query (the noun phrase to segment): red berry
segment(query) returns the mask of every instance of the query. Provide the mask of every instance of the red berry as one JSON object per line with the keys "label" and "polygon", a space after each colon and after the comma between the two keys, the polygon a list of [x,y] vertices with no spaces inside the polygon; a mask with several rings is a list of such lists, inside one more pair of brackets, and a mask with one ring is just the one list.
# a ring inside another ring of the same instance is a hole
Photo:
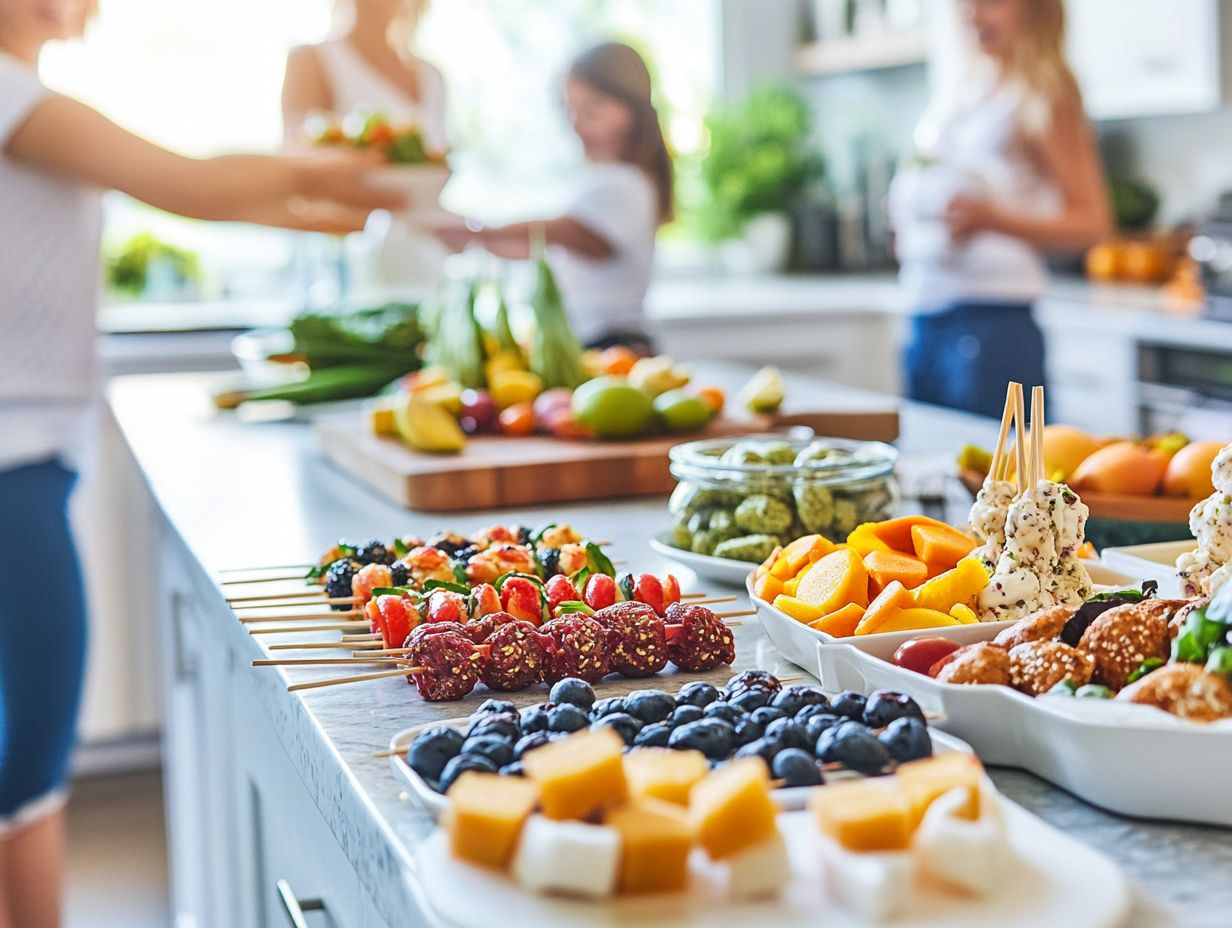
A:
{"label": "red berry", "polygon": [[662,584],[663,594],[665,607],[681,601],[681,591],[679,582],[674,575],[669,574],[664,577]]}
{"label": "red berry", "polygon": [[634,587],[634,599],[648,605],[655,610],[656,614],[663,615],[666,607],[664,599],[664,589],[658,578],[652,575],[643,573],[637,576]]}
{"label": "red berry", "polygon": [[587,581],[583,598],[587,605],[597,611],[612,605],[619,599],[615,579],[605,574],[592,574]]}
{"label": "red berry", "polygon": [[571,580],[563,574],[557,574],[549,579],[545,585],[546,591],[549,601],[549,607],[553,613],[562,602],[578,600],[578,593]]}
{"label": "red berry", "polygon": [[376,605],[382,618],[381,633],[386,648],[401,647],[409,635],[413,626],[406,602],[400,595],[384,595],[377,598]]}
{"label": "red berry", "polygon": [[463,623],[468,617],[468,610],[465,597],[458,593],[451,591],[438,589],[431,592],[428,598],[427,617],[428,622],[452,622]]}

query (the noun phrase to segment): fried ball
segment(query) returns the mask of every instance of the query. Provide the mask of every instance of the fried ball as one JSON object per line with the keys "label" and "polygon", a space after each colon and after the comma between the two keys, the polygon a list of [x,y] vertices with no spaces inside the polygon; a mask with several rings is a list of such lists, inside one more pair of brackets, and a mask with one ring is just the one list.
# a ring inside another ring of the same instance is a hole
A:
{"label": "fried ball", "polygon": [[1076,687],[1086,685],[1091,679],[1094,663],[1090,656],[1064,643],[1050,640],[1035,640],[1019,644],[1010,649],[1010,680],[1013,687],[1030,696],[1042,695],[1064,680],[1068,680]]}
{"label": "fried ball", "polygon": [[1031,642],[1051,640],[1060,635],[1065,625],[1074,614],[1075,608],[1063,605],[1043,609],[1021,619],[1011,626],[999,632],[992,642],[1011,650],[1020,645]]}
{"label": "fried ball", "polygon": [[1232,717],[1232,685],[1226,676],[1206,671],[1200,664],[1176,663],[1164,666],[1124,688],[1115,698],[1127,702],[1152,706],[1182,718],[1200,722],[1207,722]]}
{"label": "fried ball", "polygon": [[1093,682],[1118,690],[1124,686],[1128,677],[1148,658],[1167,659],[1169,648],[1167,618],[1172,613],[1163,601],[1147,600],[1116,607],[1104,613],[1092,622],[1079,640],[1078,648],[1094,659]]}
{"label": "fried ball", "polygon": [[980,642],[963,647],[954,653],[954,657],[938,672],[936,679],[941,682],[959,684],[997,684],[1008,685],[1010,681],[1010,656],[1006,649],[987,642]]}

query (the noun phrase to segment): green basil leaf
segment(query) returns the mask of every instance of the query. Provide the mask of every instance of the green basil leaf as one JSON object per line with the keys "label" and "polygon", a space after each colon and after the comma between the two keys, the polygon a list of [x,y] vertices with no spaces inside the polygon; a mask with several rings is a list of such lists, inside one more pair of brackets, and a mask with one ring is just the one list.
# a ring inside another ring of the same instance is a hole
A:
{"label": "green basil leaf", "polygon": [[448,582],[435,579],[431,579],[424,582],[423,587],[423,592],[427,593],[437,590],[444,590],[460,594],[468,597],[471,591],[469,587],[461,584]]}
{"label": "green basil leaf", "polygon": [[469,577],[467,573],[465,565],[454,559],[451,564],[455,579],[458,583],[465,586],[469,589]]}
{"label": "green basil leaf", "polygon": [[615,577],[615,567],[600,547],[592,542],[588,541],[585,543],[588,565],[592,573],[600,573]]}
{"label": "green basil leaf", "polygon": [[1205,668],[1208,672],[1222,674],[1226,676],[1232,676],[1232,647],[1223,646],[1213,649],[1206,663]]}
{"label": "green basil leaf", "polygon": [[534,531],[530,536],[530,540],[533,545],[537,546],[544,534],[549,530],[556,527],[557,523],[552,522],[544,525]]}
{"label": "green basil leaf", "polygon": [[1145,676],[1156,670],[1166,663],[1163,659],[1156,657],[1151,657],[1143,660],[1139,667],[1129,675],[1126,679],[1127,684],[1135,682]]}
{"label": "green basil leaf", "polygon": [[385,595],[394,595],[401,596],[410,595],[415,596],[415,591],[408,587],[384,587],[372,589],[372,599]]}
{"label": "green basil leaf", "polygon": [[629,601],[634,600],[635,585],[634,576],[630,573],[621,577],[618,582],[618,586],[623,596],[624,600]]}
{"label": "green basil leaf", "polygon": [[410,549],[400,537],[393,540],[393,548],[397,558],[401,559],[408,553]]}
{"label": "green basil leaf", "polygon": [[585,602],[569,600],[571,601],[564,601],[557,605],[556,610],[557,615],[580,613],[593,616],[596,612],[589,606]]}

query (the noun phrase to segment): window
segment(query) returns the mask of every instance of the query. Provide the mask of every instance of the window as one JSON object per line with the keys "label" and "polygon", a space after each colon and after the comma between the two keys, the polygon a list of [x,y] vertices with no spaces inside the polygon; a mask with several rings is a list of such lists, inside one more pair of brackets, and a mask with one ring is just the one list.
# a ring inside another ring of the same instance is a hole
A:
{"label": "window", "polygon": [[[490,221],[542,213],[560,203],[561,181],[578,159],[560,107],[559,78],[571,53],[588,41],[613,36],[638,47],[650,61],[671,144],[686,154],[701,143],[701,119],[718,79],[718,0],[438,0],[431,8],[419,36],[422,53],[442,69],[448,82],[456,175],[447,195],[452,208]],[[274,150],[280,141],[279,97],[286,50],[296,45],[321,41],[336,26],[332,0],[103,0],[101,12],[85,42],[47,50],[42,69],[48,83],[93,105],[123,125],[159,143],[195,156],[245,150]],[[111,245],[144,231],[200,254],[206,277],[202,295],[211,297],[300,299],[340,248],[305,236],[244,226],[220,226],[178,219],[112,194],[108,199],[106,236]]]}

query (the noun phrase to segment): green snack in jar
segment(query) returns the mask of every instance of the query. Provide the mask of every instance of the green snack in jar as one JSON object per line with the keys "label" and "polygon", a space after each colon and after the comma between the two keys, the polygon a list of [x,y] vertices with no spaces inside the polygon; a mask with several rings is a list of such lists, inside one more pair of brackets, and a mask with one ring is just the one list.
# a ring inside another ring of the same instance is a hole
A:
{"label": "green snack in jar", "polygon": [[733,538],[737,533],[737,524],[732,512],[725,509],[718,509],[711,513],[708,529],[712,531],[725,532],[723,533],[731,532]]}
{"label": "green snack in jar", "polygon": [[1087,684],[1078,688],[1074,691],[1073,695],[1078,698],[1113,699],[1113,693],[1108,687],[1096,684]]}
{"label": "green snack in jar", "polygon": [[826,442],[815,441],[799,452],[794,458],[793,463],[798,467],[820,462],[828,461],[837,457],[844,456],[845,452]]}
{"label": "green snack in jar", "polygon": [[742,466],[767,463],[765,458],[757,447],[749,443],[736,443],[720,456],[719,463],[723,465],[729,465]]}
{"label": "green snack in jar", "polygon": [[751,534],[725,540],[716,545],[712,553],[717,557],[756,563],[762,563],[779,546],[780,540],[775,536],[767,534]]}
{"label": "green snack in jar", "polygon": [[692,550],[696,553],[711,555],[720,544],[724,543],[739,536],[739,530],[733,527],[725,529],[708,529],[693,536]]}
{"label": "green snack in jar", "polygon": [[828,488],[820,484],[801,481],[795,485],[793,492],[798,519],[807,534],[817,532],[825,534],[830,531],[834,516],[834,500],[833,495]]}
{"label": "green snack in jar", "polygon": [[692,513],[686,520],[686,525],[688,532],[694,535],[707,531],[709,527],[712,514],[712,510],[707,509]]}
{"label": "green snack in jar", "polygon": [[734,515],[735,525],[747,532],[767,535],[783,533],[789,528],[793,520],[793,514],[790,508],[781,501],[766,495],[753,495],[745,499],[736,509]]}
{"label": "green snack in jar", "polygon": [[860,512],[855,501],[850,499],[843,499],[835,498],[834,503],[834,514],[831,526],[832,537],[847,537],[861,522]]}
{"label": "green snack in jar", "polygon": [[689,550],[692,548],[694,533],[690,531],[687,525],[683,525],[678,522],[671,528],[670,541],[671,546],[682,549]]}
{"label": "green snack in jar", "polygon": [[772,465],[780,466],[791,465],[795,463],[797,455],[796,451],[788,444],[784,442],[772,442],[762,446],[761,453],[766,462]]}

